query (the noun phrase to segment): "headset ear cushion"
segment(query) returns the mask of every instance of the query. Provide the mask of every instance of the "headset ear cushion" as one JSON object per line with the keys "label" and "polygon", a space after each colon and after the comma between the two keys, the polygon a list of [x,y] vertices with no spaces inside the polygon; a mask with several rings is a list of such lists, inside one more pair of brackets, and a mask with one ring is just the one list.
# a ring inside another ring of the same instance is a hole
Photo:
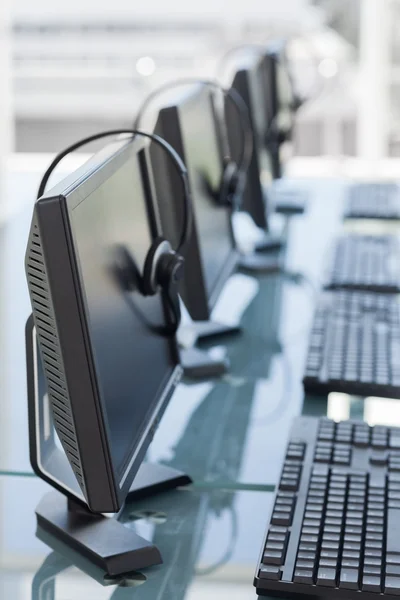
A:
{"label": "headset ear cushion", "polygon": [[164,238],[158,236],[154,241],[149,250],[146,257],[143,269],[143,291],[144,295],[149,296],[156,294],[157,290],[157,282],[155,276],[155,261],[158,254],[162,245],[168,244]]}
{"label": "headset ear cushion", "polygon": [[221,187],[220,204],[225,206],[230,205],[233,196],[234,196],[238,182],[238,171],[236,163],[230,160],[225,167]]}

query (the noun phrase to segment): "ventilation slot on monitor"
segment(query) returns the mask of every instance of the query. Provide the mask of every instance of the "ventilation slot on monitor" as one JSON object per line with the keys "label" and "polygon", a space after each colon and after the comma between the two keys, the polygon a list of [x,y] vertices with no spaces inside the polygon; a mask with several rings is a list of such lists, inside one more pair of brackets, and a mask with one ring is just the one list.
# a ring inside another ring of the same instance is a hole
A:
{"label": "ventilation slot on monitor", "polygon": [[26,260],[26,272],[35,325],[41,350],[41,356],[46,377],[49,397],[51,401],[54,424],[63,447],[81,489],[85,494],[85,487],[77,442],[63,366],[62,357],[60,351],[57,330],[48,287],[46,272],[38,226],[34,222],[31,229],[28,250]]}

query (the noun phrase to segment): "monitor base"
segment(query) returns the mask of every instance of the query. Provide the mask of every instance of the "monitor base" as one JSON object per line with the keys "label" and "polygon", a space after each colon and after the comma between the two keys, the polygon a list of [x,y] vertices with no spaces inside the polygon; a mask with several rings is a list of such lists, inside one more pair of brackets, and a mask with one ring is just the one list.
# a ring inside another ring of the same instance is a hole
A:
{"label": "monitor base", "polygon": [[[159,548],[139,536],[135,532],[118,521],[117,516],[109,517],[92,513],[84,504],[66,497],[60,492],[52,491],[43,497],[36,510],[38,527],[55,537],[102,569],[110,576],[117,576],[163,563]],[[144,463],[128,495],[129,500],[171,489],[190,483],[191,479],[186,475],[169,467]]]}
{"label": "monitor base", "polygon": [[229,369],[229,360],[225,358],[219,359],[214,359],[206,352],[194,347],[182,349],[180,350],[181,362],[184,372],[184,376],[193,379],[207,379],[219,377],[227,373]]}
{"label": "monitor base", "polygon": [[280,264],[279,257],[259,254],[261,253],[254,253],[241,256],[238,263],[238,268],[242,271],[261,274],[276,274],[281,272],[282,268]]}
{"label": "monitor base", "polygon": [[205,340],[209,338],[239,333],[241,328],[240,325],[230,325],[212,321],[211,319],[207,321],[193,321],[191,324],[191,328],[193,329],[196,340]]}
{"label": "monitor base", "polygon": [[127,496],[127,502],[154,495],[192,483],[192,479],[186,474],[171,467],[156,463],[149,463],[143,462],[140,467],[131,486]]}
{"label": "monitor base", "polygon": [[305,190],[297,189],[285,189],[283,186],[277,195],[277,199],[275,205],[275,212],[288,218],[304,214],[308,203],[308,195]]}
{"label": "monitor base", "polygon": [[254,249],[256,253],[262,253],[275,252],[280,250],[284,247],[286,243],[283,237],[279,235],[269,234],[271,233],[265,233],[265,236],[261,239],[255,244]]}

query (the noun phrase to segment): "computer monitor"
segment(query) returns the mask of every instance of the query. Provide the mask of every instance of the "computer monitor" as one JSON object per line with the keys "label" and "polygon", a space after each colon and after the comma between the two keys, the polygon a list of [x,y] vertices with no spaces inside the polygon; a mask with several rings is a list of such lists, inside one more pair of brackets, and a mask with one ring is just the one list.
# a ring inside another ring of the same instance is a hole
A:
{"label": "computer monitor", "polygon": [[[248,173],[242,201],[241,209],[250,214],[257,225],[264,229],[268,229],[268,207],[267,187],[271,184],[273,176],[271,156],[265,142],[270,123],[266,109],[265,92],[263,87],[265,76],[265,66],[264,62],[257,53],[250,52],[241,56],[232,67],[229,85],[239,93],[247,104],[251,124],[253,132],[254,149]],[[225,112],[227,124],[229,142],[232,158],[237,160],[242,144],[240,129],[238,125],[238,116],[230,101],[226,98],[225,105]]]}
{"label": "computer monitor", "polygon": [[46,193],[35,205],[26,256],[26,272],[39,348],[46,379],[54,426],[79,486],[68,492],[85,501],[92,511],[98,513],[116,512],[122,506],[159,421],[181,374],[175,340],[164,332],[167,321],[163,296],[159,294],[149,297],[142,296],[140,282],[145,259],[157,231],[148,213],[152,211],[143,141],[125,139],[104,150],[78,171]]}
{"label": "computer monitor", "polygon": [[266,143],[270,150],[271,154],[274,178],[280,178],[282,175],[282,162],[280,152],[280,147],[284,141],[289,141],[292,133],[294,117],[295,96],[288,69],[288,63],[286,55],[286,48],[285,44],[281,42],[269,45],[266,51],[262,56],[262,66],[260,72],[266,111],[266,118],[272,125],[273,139]]}
{"label": "computer monitor", "polygon": [[[146,126],[169,142],[182,157],[187,167],[192,191],[194,220],[193,230],[186,254],[184,279],[179,291],[192,319],[199,321],[207,321],[225,283],[235,268],[238,256],[233,237],[230,209],[219,204],[219,194],[224,168],[223,142],[217,119],[214,93],[205,84],[176,89],[147,117]],[[178,179],[154,143],[151,148],[151,156],[159,215],[163,234],[174,244],[181,227],[182,211],[181,195]]]}

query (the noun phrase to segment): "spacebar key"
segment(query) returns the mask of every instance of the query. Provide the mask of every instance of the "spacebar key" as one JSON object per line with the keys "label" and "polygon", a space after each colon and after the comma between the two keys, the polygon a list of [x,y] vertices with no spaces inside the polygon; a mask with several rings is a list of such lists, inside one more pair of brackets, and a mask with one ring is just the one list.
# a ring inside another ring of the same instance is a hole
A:
{"label": "spacebar key", "polygon": [[400,560],[400,509],[389,509],[387,516],[387,537],[386,544],[387,558],[391,555],[393,559],[395,557],[392,555],[398,555]]}

